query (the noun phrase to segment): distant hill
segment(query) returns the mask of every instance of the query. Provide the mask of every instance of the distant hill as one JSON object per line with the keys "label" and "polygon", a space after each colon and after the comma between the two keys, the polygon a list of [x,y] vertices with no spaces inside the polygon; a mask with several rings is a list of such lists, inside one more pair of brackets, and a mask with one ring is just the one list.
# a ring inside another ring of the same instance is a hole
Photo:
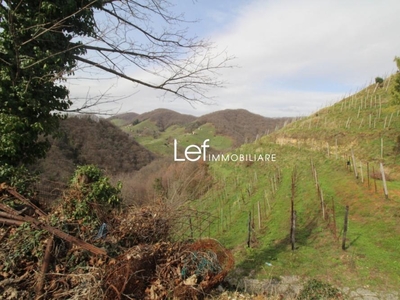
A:
{"label": "distant hill", "polygon": [[128,112],[130,113],[125,113],[116,115],[109,118],[107,119],[110,121],[114,124],[118,126],[123,126],[132,123],[139,115],[139,114],[132,112]]}
{"label": "distant hill", "polygon": [[244,143],[252,142],[257,138],[281,128],[291,118],[269,118],[255,114],[243,109],[229,109],[215,112],[199,117],[178,113],[174,111],[166,109],[157,109],[140,115],[134,116],[128,124],[122,119],[126,119],[126,114],[118,115],[109,120],[130,134],[140,143],[152,151],[165,155],[170,153],[173,146],[172,141],[175,139],[181,140],[186,146],[192,143],[202,142],[205,138],[212,138],[217,151],[229,150]]}
{"label": "distant hill", "polygon": [[140,121],[150,120],[156,123],[157,127],[162,131],[166,130],[169,127],[173,125],[184,125],[193,122],[197,118],[191,115],[183,114],[167,109],[157,109],[140,115],[136,118]]}
{"label": "distant hill", "polygon": [[196,121],[201,124],[210,123],[214,125],[216,129],[216,133],[231,137],[235,141],[235,145],[238,146],[244,143],[252,142],[257,138],[272,132],[278,128],[280,128],[291,118],[269,118],[256,114],[255,114],[243,109],[228,109],[215,112],[200,117]]}
{"label": "distant hill", "polygon": [[42,178],[55,181],[67,182],[73,173],[77,165],[94,164],[98,166],[109,174],[125,173],[137,170],[151,162],[156,156],[139,144],[127,134],[107,120],[102,119],[95,121],[89,118],[83,118],[71,117],[61,122],[59,133],[59,138],[52,140],[52,145],[47,157],[35,165],[35,169],[42,171]]}

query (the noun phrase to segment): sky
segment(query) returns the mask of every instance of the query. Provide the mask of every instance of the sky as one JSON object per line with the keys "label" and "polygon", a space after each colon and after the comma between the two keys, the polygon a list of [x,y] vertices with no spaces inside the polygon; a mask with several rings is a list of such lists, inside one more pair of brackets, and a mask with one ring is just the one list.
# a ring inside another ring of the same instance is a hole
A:
{"label": "sky", "polygon": [[95,72],[92,79],[69,80],[70,98],[91,96],[95,97],[105,92],[116,98],[125,98],[118,102],[101,107],[95,107],[97,111],[111,113],[136,112],[142,113],[159,108],[166,108],[182,113],[198,116],[222,109],[246,109],[254,113],[269,117],[293,117],[306,116],[322,108],[332,104],[372,83],[377,76],[384,78],[397,71],[396,65],[393,61],[395,56],[400,56],[400,1],[354,0],[278,0],[273,1],[265,0],[183,0],[170,2],[175,4],[174,11],[184,13],[187,20],[199,20],[194,23],[188,23],[188,34],[197,36],[211,40],[220,49],[225,49],[230,55],[235,57],[234,68],[220,71],[220,80],[225,81],[224,88],[209,90],[209,96],[213,98],[213,104],[191,104],[179,99],[171,101],[172,97],[162,98],[160,93],[148,88],[133,86],[131,82],[121,79],[110,78],[97,81]]}

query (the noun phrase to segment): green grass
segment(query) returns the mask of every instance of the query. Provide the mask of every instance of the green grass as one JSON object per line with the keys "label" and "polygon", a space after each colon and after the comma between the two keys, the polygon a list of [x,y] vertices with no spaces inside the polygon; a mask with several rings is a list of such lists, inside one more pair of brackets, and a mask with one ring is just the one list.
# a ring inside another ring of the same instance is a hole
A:
{"label": "green grass", "polygon": [[[325,154],[295,147],[270,144],[267,138],[263,138],[259,143],[242,146],[241,151],[256,151],[263,148],[277,154],[277,161],[268,163],[256,162],[251,164],[228,162],[209,162],[216,183],[205,197],[197,200],[197,207],[214,213],[217,221],[212,225],[211,236],[216,238],[235,253],[236,267],[241,272],[240,276],[251,274],[259,278],[277,277],[283,275],[298,275],[327,281],[340,286],[360,287],[366,285],[379,289],[395,289],[400,279],[400,264],[398,236],[400,235],[400,213],[398,196],[393,196],[386,200],[382,191],[382,181],[377,181],[378,193],[374,193],[372,183],[368,189],[367,183],[355,178],[352,172],[346,169],[346,165],[343,159],[328,158]],[[296,185],[295,206],[297,213],[297,250],[291,251],[289,240],[291,184],[291,175],[296,165],[298,178]],[[311,158],[316,166],[323,191],[329,220],[323,220],[310,165]],[[341,250],[341,243],[344,213],[346,204],[350,206],[350,221],[346,251]],[[249,211],[255,216],[252,248],[247,248],[247,226]],[[272,193],[271,180],[280,171],[282,178],[276,193]],[[336,239],[334,233],[332,206],[334,200],[336,215]],[[400,182],[393,181],[389,183],[389,189],[398,190]],[[262,226],[258,228],[258,202],[261,208]],[[271,208],[269,210],[266,196]]]}

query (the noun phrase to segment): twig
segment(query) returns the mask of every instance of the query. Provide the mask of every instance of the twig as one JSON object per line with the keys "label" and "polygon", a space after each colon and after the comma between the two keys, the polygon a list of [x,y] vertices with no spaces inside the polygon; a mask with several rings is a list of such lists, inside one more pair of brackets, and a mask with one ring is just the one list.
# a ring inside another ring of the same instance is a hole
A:
{"label": "twig", "polygon": [[0,282],[0,287],[4,287],[8,285],[18,283],[24,280],[29,276],[29,272],[26,272],[26,273],[18,278],[8,278],[1,281]]}

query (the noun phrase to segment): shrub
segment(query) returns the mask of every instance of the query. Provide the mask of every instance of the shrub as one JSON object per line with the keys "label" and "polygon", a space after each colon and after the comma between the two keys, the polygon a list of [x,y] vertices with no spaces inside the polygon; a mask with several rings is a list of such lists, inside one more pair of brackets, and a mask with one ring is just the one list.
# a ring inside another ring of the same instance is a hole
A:
{"label": "shrub", "polygon": [[103,175],[100,169],[93,165],[87,165],[78,167],[72,179],[69,193],[63,198],[63,209],[66,216],[75,220],[82,219],[85,223],[95,225],[99,224],[99,217],[110,208],[117,206],[121,203],[120,192],[123,185],[118,181],[116,188],[109,182],[109,178]]}
{"label": "shrub", "polygon": [[322,282],[315,279],[311,279],[305,284],[297,299],[300,300],[311,300],[334,299],[343,299],[339,290],[331,285],[327,283]]}
{"label": "shrub", "polygon": [[396,105],[400,104],[400,73],[398,73],[394,75],[394,80],[393,85],[391,89],[392,100],[392,104]]}
{"label": "shrub", "polygon": [[36,177],[31,174],[24,165],[18,166],[18,167],[7,164],[2,164],[4,165],[0,165],[0,184],[5,183],[10,186],[16,188],[17,191],[26,195],[30,195],[33,194],[32,186],[36,181]]}
{"label": "shrub", "polygon": [[380,77],[376,77],[375,79],[375,83],[380,85],[381,87],[381,83],[382,84],[384,80]]}

